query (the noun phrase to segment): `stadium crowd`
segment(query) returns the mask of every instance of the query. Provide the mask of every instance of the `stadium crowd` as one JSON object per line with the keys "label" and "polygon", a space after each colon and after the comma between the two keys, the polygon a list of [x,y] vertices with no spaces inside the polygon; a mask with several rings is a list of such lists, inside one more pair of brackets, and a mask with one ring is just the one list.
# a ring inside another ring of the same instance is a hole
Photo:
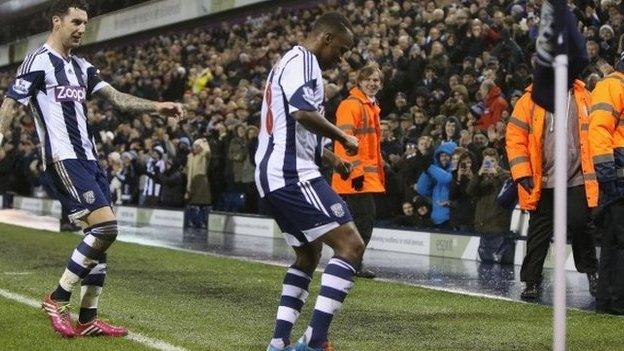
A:
{"label": "stadium crowd", "polygon": [[[20,39],[23,39],[33,35],[41,33],[49,29],[49,14],[45,11],[41,11],[40,6],[34,6],[21,12],[15,13],[10,12],[0,17],[1,22],[0,27],[0,44],[10,43]],[[149,0],[86,0],[90,7],[91,16],[94,17],[122,9],[148,1]],[[44,2],[45,6],[49,5]]]}
{"label": "stadium crowd", "polygon": [[[131,116],[122,114],[96,99],[88,102],[93,134],[98,146],[102,167],[107,170],[114,200],[119,204],[168,207],[211,205],[219,209],[254,213],[258,211],[254,177],[254,160],[264,82],[273,63],[284,52],[301,39],[317,14],[335,9],[347,15],[354,25],[357,51],[337,69],[326,72],[326,115],[330,120],[356,79],[355,68],[370,60],[379,63],[385,76],[383,88],[377,97],[382,113],[382,152],[386,165],[386,195],[376,198],[378,223],[408,227],[430,227],[501,234],[509,229],[510,210],[496,206],[494,199],[510,175],[505,152],[505,125],[516,102],[531,81],[539,14],[538,0],[397,1],[329,1],[285,15],[285,9],[258,12],[256,16],[216,26],[156,34],[149,40],[114,47],[82,49],[82,53],[101,71],[101,76],[120,90],[149,99],[185,102],[189,117],[181,123],[149,115]],[[611,71],[617,54],[623,50],[624,2],[612,0],[585,1],[571,3],[583,29],[591,62],[583,77],[590,91],[598,80]],[[4,147],[0,151],[0,193],[9,192],[25,195],[43,195],[45,190],[40,181],[42,167],[32,114],[22,108]],[[435,189],[430,195],[418,191],[421,174],[432,167],[436,168]],[[14,76],[15,67],[0,72],[0,87],[4,92]],[[480,184],[482,174],[490,174],[487,184]],[[448,161],[436,156],[442,153],[448,155]]]}

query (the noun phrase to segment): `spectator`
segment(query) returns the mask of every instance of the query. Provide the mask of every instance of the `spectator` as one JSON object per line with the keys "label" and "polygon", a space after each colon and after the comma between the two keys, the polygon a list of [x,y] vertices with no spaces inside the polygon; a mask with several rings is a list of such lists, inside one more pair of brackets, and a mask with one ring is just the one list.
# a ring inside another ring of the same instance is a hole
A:
{"label": "spectator", "polygon": [[[468,186],[470,182],[474,177],[474,158],[468,150],[461,148],[457,148],[453,155],[458,157],[458,164],[456,168],[453,172],[453,179],[449,196],[451,203],[451,207],[450,226],[456,230],[468,232],[474,230],[475,210],[475,197],[468,193]],[[456,153],[460,150],[459,154]]]}
{"label": "spectator", "polygon": [[381,137],[381,145],[382,155],[384,159],[389,161],[392,164],[397,164],[400,159],[403,152],[403,148],[399,140],[395,136],[390,127],[390,124],[386,121],[380,121]]}
{"label": "spectator", "polygon": [[482,151],[483,160],[478,172],[470,180],[466,192],[475,198],[476,203],[474,227],[477,232],[482,234],[495,235],[506,234],[509,230],[509,223],[511,219],[509,212],[496,204],[496,198],[505,181],[510,178],[510,173],[499,165],[500,157],[496,149],[488,148]]}
{"label": "spectator", "polygon": [[233,177],[235,191],[241,193],[245,193],[245,189],[244,180],[248,179],[249,166],[247,166],[250,161],[249,153],[246,136],[246,129],[244,125],[240,124],[234,128],[234,136],[230,141],[228,149],[228,160],[231,166]]}
{"label": "spectator", "polygon": [[427,200],[421,197],[417,197],[415,203],[407,201],[402,204],[402,208],[403,214],[395,218],[393,224],[400,227],[415,229],[423,229],[432,227],[430,209],[430,205]]}
{"label": "spectator", "polygon": [[432,161],[431,145],[432,143],[431,138],[427,136],[419,137],[417,144],[409,143],[406,146],[406,152],[400,166],[400,177],[404,183],[402,187],[405,200],[411,200],[416,194],[414,190],[414,186],[421,174],[423,172],[428,168]]}
{"label": "spectator", "polygon": [[507,108],[508,104],[506,100],[502,96],[501,89],[491,80],[487,78],[481,85],[479,93],[483,100],[484,109],[477,121],[477,127],[482,130],[486,130],[491,125],[501,121],[503,112]]}
{"label": "spectator", "polygon": [[442,135],[441,142],[445,143],[452,142],[458,145],[460,137],[461,125],[458,119],[454,116],[450,116],[445,120]]}
{"label": "spectator", "polygon": [[187,201],[187,225],[199,228],[206,226],[208,207],[212,204],[211,189],[207,172],[211,157],[211,150],[208,142],[205,138],[194,140],[191,153],[188,156],[185,170],[186,176],[186,191],[184,197]]}
{"label": "spectator", "polygon": [[121,157],[123,170],[119,172],[121,184],[121,197],[117,200],[121,200],[121,204],[128,205],[133,205],[137,203],[138,199],[138,189],[139,191],[138,183],[139,181],[135,165],[136,155],[135,151],[121,153]]}
{"label": "spectator", "polygon": [[414,105],[410,110],[411,115],[413,119],[413,123],[407,131],[405,139],[405,143],[417,143],[418,139],[422,136],[428,125],[428,118],[420,108]]}
{"label": "spectator", "polygon": [[109,189],[111,194],[112,201],[117,205],[122,204],[122,186],[125,179],[124,170],[121,158],[121,155],[117,152],[112,152],[108,157],[108,168],[107,172],[108,176]]}
{"label": "spectator", "polygon": [[160,181],[162,185],[160,202],[162,206],[172,208],[182,208],[184,204],[186,177],[184,173],[184,168],[187,160],[183,157],[177,157],[174,159],[169,158],[166,162],[166,169],[160,176]]}
{"label": "spectator", "polygon": [[432,206],[432,210],[431,217],[432,221],[437,228],[444,229],[450,228],[449,219],[450,221],[450,203],[449,201],[450,187],[452,181],[451,164],[451,156],[456,147],[455,143],[452,142],[448,143],[443,143],[438,147],[434,153],[434,160],[427,170],[421,174],[416,186],[417,192],[421,195],[431,198]]}
{"label": "spectator", "polygon": [[481,240],[479,248],[479,253],[482,261],[491,261],[500,263],[503,256],[511,246],[508,236],[511,215],[509,211],[499,206],[496,202],[496,198],[506,180],[510,178],[510,172],[501,168],[499,163],[500,159],[498,152],[492,148],[487,148],[482,153],[483,160],[477,174],[472,177],[466,190],[468,194],[474,197],[476,204],[475,213],[474,228],[477,233],[481,234]]}
{"label": "spectator", "polygon": [[145,169],[146,181],[143,193],[144,201],[141,205],[153,207],[160,205],[160,196],[162,185],[160,176],[165,171],[166,165],[163,159],[164,153],[163,146],[157,145],[152,150]]}

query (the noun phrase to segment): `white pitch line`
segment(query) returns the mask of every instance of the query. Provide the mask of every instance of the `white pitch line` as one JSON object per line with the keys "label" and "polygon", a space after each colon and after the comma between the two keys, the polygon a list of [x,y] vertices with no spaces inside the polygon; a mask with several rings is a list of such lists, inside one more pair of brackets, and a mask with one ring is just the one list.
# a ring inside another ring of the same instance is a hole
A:
{"label": "white pitch line", "polygon": [[[163,351],[188,351],[184,348],[172,345],[164,341],[148,337],[137,333],[131,332],[124,338],[136,342],[153,349]],[[0,297],[1,297],[21,303],[34,308],[41,308],[41,302],[37,300],[18,294],[5,290],[0,288]],[[76,314],[72,314],[74,318],[78,318]]]}

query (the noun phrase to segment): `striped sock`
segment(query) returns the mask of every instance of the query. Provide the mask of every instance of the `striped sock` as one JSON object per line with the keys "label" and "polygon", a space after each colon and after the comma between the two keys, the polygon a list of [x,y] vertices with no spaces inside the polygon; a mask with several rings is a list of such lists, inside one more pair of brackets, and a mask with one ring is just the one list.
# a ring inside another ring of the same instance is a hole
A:
{"label": "striped sock", "polygon": [[329,262],[322,276],[320,293],[317,299],[311,322],[306,331],[303,340],[312,348],[320,348],[324,342],[328,341],[328,330],[334,315],[341,308],[345,298],[353,285],[353,277],[356,271],[350,263],[338,257],[333,257]]}
{"label": "striped sock", "polygon": [[82,281],[81,285],[81,304],[79,316],[79,322],[83,324],[90,322],[97,317],[97,313],[99,298],[103,288],[107,272],[107,268],[106,253],[103,253],[100,259],[98,265],[96,265]]}
{"label": "striped sock", "polygon": [[306,301],[309,294],[308,290],[311,279],[309,275],[293,265],[288,270],[284,279],[280,305],[278,309],[274,334],[270,344],[277,349],[282,349],[290,344],[290,339],[292,328],[299,316],[302,308]]}
{"label": "striped sock", "polygon": [[101,247],[100,240],[95,237],[91,232],[91,227],[83,230],[85,236],[82,241],[73,252],[67,264],[65,271],[61,277],[57,288],[52,295],[52,299],[59,301],[69,301],[73,288],[81,279],[85,278],[94,267],[99,263],[98,260],[104,252],[94,248],[94,246]]}

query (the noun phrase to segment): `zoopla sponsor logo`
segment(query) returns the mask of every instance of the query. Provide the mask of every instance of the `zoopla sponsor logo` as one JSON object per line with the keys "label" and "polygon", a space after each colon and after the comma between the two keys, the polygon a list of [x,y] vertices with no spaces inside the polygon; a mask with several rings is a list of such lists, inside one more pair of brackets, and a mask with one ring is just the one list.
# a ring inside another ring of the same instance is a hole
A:
{"label": "zoopla sponsor logo", "polygon": [[81,103],[86,100],[86,88],[79,86],[56,86],[55,89],[55,98],[57,102],[64,102],[73,101]]}

